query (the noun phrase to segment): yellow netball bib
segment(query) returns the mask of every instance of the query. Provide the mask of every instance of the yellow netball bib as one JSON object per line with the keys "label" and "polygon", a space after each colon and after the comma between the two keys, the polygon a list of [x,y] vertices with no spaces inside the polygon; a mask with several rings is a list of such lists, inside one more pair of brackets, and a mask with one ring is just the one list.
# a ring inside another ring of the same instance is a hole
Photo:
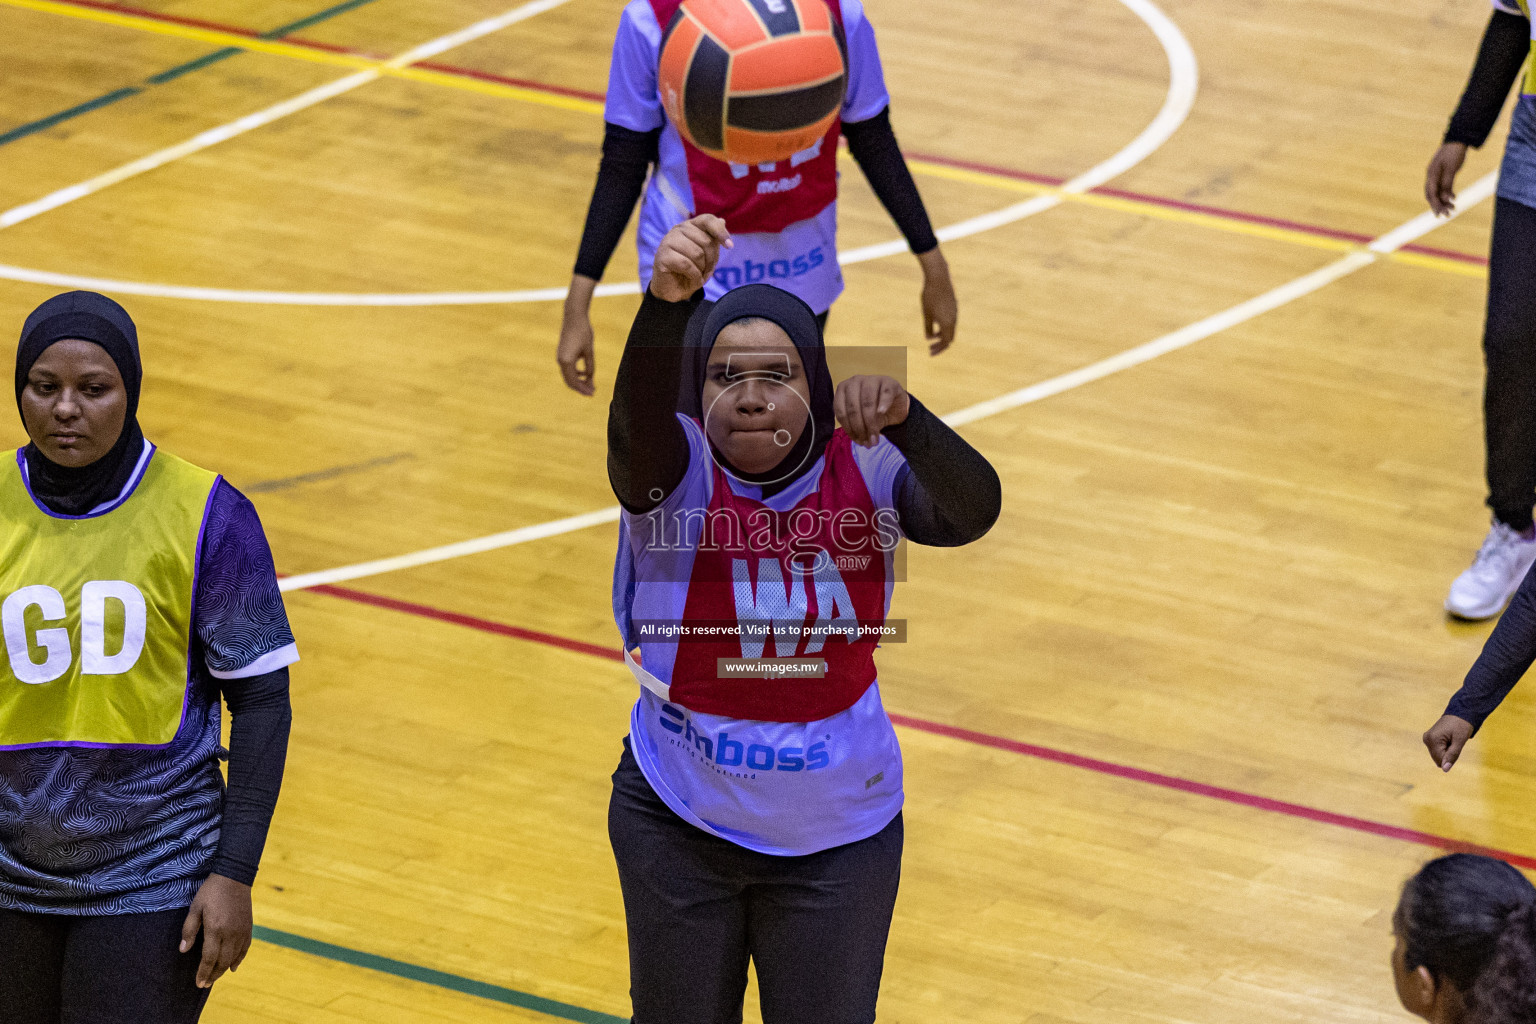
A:
{"label": "yellow netball bib", "polygon": [[0,748],[162,746],[171,743],[181,723],[187,688],[194,575],[202,526],[217,476],[155,449],[138,485],[121,505],[103,514],[84,518],[57,517],[42,509],[28,492],[15,451],[0,461],[0,617],[5,649],[0,661]]}
{"label": "yellow netball bib", "polygon": [[[1531,52],[1532,53],[1522,87],[1522,94],[1536,94],[1536,21],[1533,21]],[[1521,14],[1531,21],[1531,13],[1530,0],[1515,0]],[[1507,10],[1507,5],[1502,7],[1496,0],[1494,7]]]}

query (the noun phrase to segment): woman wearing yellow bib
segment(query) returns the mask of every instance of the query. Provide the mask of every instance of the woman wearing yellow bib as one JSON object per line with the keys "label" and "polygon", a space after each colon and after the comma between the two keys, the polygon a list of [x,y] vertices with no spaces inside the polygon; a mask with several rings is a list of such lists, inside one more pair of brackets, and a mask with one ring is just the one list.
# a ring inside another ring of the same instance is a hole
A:
{"label": "woman wearing yellow bib", "polygon": [[[221,478],[159,450],[144,438],[136,418],[141,378],[136,328],[123,307],[99,294],[72,291],[43,303],[24,324],[16,362],[16,396],[30,444],[0,457],[0,896],[0,1017],[9,1024],[188,1024],[197,1020],[214,979],[241,962],[250,943],[252,884],[280,787],[290,720],[287,666],[298,659],[267,544],[253,506]],[[229,751],[220,747],[221,696],[233,714]],[[217,762],[229,757],[227,789]]]}

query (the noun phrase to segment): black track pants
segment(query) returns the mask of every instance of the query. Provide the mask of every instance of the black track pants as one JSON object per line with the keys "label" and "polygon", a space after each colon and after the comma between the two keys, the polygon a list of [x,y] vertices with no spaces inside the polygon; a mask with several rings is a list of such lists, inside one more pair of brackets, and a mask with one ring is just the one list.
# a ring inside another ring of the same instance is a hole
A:
{"label": "black track pants", "polygon": [[1488,300],[1484,344],[1487,374],[1484,401],[1488,503],[1499,520],[1520,532],[1532,526],[1532,508],[1536,501],[1536,209],[1500,196],[1496,201],[1490,260]]}
{"label": "black track pants", "polygon": [[99,916],[25,913],[0,909],[0,1019],[7,1024],[195,1024],[210,990],[196,988],[195,979],[201,955],[201,940],[185,955],[178,950],[186,908],[158,913]]}
{"label": "black track pants", "polygon": [[741,1021],[749,957],[756,966],[764,1024],[871,1024],[874,1020],[885,948],[898,887],[903,837],[901,814],[873,837],[806,856],[782,857],[755,852],[704,832],[677,816],[658,798],[636,765],[626,742],[611,798],[609,824],[626,909],[634,1024],[737,1024]]}

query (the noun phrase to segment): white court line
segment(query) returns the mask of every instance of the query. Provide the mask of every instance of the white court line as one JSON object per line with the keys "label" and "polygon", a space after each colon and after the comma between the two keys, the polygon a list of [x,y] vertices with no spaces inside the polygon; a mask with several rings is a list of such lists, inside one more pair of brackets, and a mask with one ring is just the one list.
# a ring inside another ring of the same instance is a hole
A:
{"label": "white court line", "polygon": [[[1176,25],[1149,0],[1119,0],[1150,26],[1166,52],[1170,67],[1170,86],[1157,116],[1131,143],[1107,160],[1063,186],[1063,190],[1087,191],[1140,162],[1164,143],[1187,118],[1198,88],[1198,65],[1192,49]],[[620,507],[613,506],[593,512],[393,557],[287,577],[280,580],[280,590],[287,592],[336,583],[494,550],[619,520]],[[941,230],[942,237],[959,238],[1021,219],[1062,202],[1054,196],[1042,196]],[[906,250],[903,241],[867,247],[838,255],[843,266]],[[619,294],[618,288],[639,292],[638,284],[600,286],[597,293]],[[564,298],[565,288],[540,290],[540,298]],[[373,296],[394,301],[382,304],[405,305],[400,300],[422,296]],[[0,267],[0,277],[9,276],[2,271],[19,269]],[[56,279],[39,283],[64,283]]]}
{"label": "white court line", "polygon": [[1162,356],[1245,322],[1313,292],[1378,261],[1379,257],[1395,251],[1493,195],[1497,181],[1497,172],[1486,175],[1460,193],[1450,218],[1438,218],[1429,210],[1372,241],[1364,251],[1353,252],[1324,267],[1176,331],[1071,372],[962,409],[942,417],[949,426],[956,427],[1072,389]]}
{"label": "white court line", "polygon": [[299,590],[389,572],[480,553],[554,536],[606,523],[619,521],[620,506],[612,506],[601,510],[407,554],[338,568],[281,578],[278,585],[281,591]]}
{"label": "white court line", "polygon": [[[1379,258],[1424,235],[1446,221],[1426,212],[1374,240],[1364,250],[1353,252],[1328,265],[1239,304],[1156,339],[1081,368],[945,415],[943,421],[954,428],[1053,396],[1144,363],[1231,328],[1316,291],[1356,271],[1377,262]],[[620,508],[614,506],[593,512],[409,554],[285,578],[280,581],[280,590],[291,591],[409,568],[541,539],[619,520]],[[1452,219],[1493,195],[1498,175],[1492,172],[1460,192]]]}
{"label": "white court line", "polygon": [[[1085,193],[1136,165],[1165,143],[1188,117],[1198,90],[1198,64],[1192,48],[1175,23],[1150,0],[1118,0],[1149,27],[1165,51],[1170,71],[1169,86],[1158,114],[1137,137],[1113,156],[1061,186],[1058,193],[1046,194],[939,229],[935,235],[942,241],[951,241],[1010,224],[1062,204],[1060,193]],[[394,293],[339,293],[260,291],[160,284],[81,276],[0,264],[0,279],[121,294],[203,301],[314,306],[363,306],[400,307],[519,303],[564,301],[567,286],[509,291]],[[7,226],[6,218],[35,206],[29,217],[206,146],[185,149],[204,137],[200,137],[0,216],[0,228]],[[907,252],[906,241],[898,239],[838,253],[839,264],[849,265]],[[640,294],[638,281],[600,285],[595,292],[598,297]],[[370,69],[321,89],[335,88],[358,79],[332,96],[380,76]],[[541,0],[516,10],[533,9],[524,18],[567,0]],[[441,52],[420,53],[429,47],[459,45],[438,40],[410,52],[413,61]],[[207,146],[257,126],[252,124],[208,142]],[[204,135],[228,131],[246,119]],[[331,98],[324,95],[293,109]],[[76,194],[99,180],[104,184]],[[287,102],[300,103],[308,94]]]}
{"label": "white court line", "polygon": [[[1139,135],[1114,156],[1063,184],[1055,193],[1043,194],[995,212],[982,215],[940,229],[934,233],[941,242],[962,238],[1009,224],[1050,209],[1065,202],[1060,193],[1077,194],[1086,193],[1128,170],[1148,157],[1173,135],[1186,119],[1195,99],[1198,86],[1198,63],[1192,48],[1175,23],[1149,0],[1119,0],[1152,30],[1165,50],[1170,66],[1170,81],[1163,105],[1156,116]],[[845,265],[907,252],[905,240],[896,240],[839,253],[839,263]]]}
{"label": "white court line", "polygon": [[386,62],[382,68],[357,72],[216,128],[34,201],[0,213],[0,229],[7,228],[100,191],[113,185],[208,148],[355,89],[381,77],[385,69],[400,69],[562,5],[570,0],[531,0],[507,12],[422,44]]}

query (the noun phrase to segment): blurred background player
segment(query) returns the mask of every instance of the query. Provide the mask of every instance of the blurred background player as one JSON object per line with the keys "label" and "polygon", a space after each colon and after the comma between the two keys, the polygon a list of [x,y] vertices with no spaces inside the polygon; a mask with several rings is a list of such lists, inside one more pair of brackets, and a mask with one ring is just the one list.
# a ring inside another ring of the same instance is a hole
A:
{"label": "blurred background player", "polygon": [[1462,685],[1451,699],[1442,716],[1422,737],[1436,765],[1448,772],[1457,761],[1465,745],[1520,680],[1536,659],[1536,574],[1528,574],[1520,583],[1506,611],[1494,628]]}
{"label": "blurred background player", "polygon": [[[262,527],[250,502],[216,475],[171,456],[145,440],[136,418],[141,378],[136,328],[124,309],[103,295],[74,291],[45,302],[25,321],[16,364],[16,397],[31,443],[0,460],[0,596],[6,652],[0,663],[0,1019],[9,1024],[188,1024],[197,1020],[214,980],[242,962],[252,938],[251,889],[281,785],[290,723],[288,665],[298,660]],[[221,694],[233,716],[228,752],[221,748]],[[230,760],[227,791],[217,762]]]}
{"label": "blurred background player", "polygon": [[[859,0],[834,0],[830,10],[842,25],[847,42],[848,82],[841,114],[820,142],[786,161],[757,165],[729,164],[706,155],[682,139],[665,114],[657,79],[662,34],[681,0],[632,0],[625,9],[614,46],[606,100],[603,154],[564,311],[557,357],[566,384],[586,396],[595,393],[594,337],[589,312],[594,291],[644,189],[637,239],[642,289],[647,286],[657,246],[670,228],[698,213],[722,217],[735,240],[706,286],[706,298],[713,300],[731,288],[754,282],[773,284],[802,298],[823,319],[844,286],[837,258],[837,143],[840,134],[922,267],[921,317],[932,355],[944,351],[954,338],[958,308],[948,268],[890,124],[889,102],[874,33]],[[656,166],[646,187],[647,169]]]}
{"label": "blurred background player", "polygon": [[1405,883],[1393,920],[1395,944],[1391,960],[1397,992],[1404,1009],[1434,1024],[1529,1024],[1536,1019],[1536,887],[1510,864],[1485,856],[1455,853],[1430,861]]}
{"label": "blurred background player", "polygon": [[[1536,501],[1536,98],[1532,67],[1516,103],[1499,176],[1489,266],[1489,283],[1484,340],[1486,379],[1484,402],[1486,469],[1493,523],[1472,565],[1453,582],[1444,607],[1454,615],[1474,620],[1498,615],[1536,559],[1536,533],[1531,512]],[[1532,48],[1532,28],[1526,0],[1493,0],[1494,10],[1468,83],[1441,145],[1428,166],[1424,192],[1436,214],[1449,214],[1454,204],[1454,180],[1469,147],[1481,147],[1494,125],[1512,85]]]}

